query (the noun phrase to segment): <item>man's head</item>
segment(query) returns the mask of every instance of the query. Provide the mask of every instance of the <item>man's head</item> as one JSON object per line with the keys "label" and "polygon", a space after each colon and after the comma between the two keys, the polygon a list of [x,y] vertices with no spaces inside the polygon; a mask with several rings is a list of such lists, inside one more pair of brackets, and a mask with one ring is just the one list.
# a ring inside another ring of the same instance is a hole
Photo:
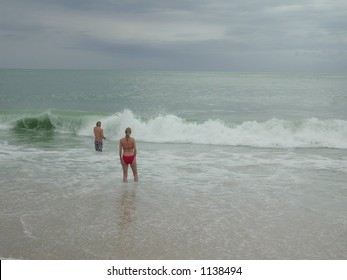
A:
{"label": "man's head", "polygon": [[129,127],[125,129],[125,134],[130,135],[131,133],[131,128]]}

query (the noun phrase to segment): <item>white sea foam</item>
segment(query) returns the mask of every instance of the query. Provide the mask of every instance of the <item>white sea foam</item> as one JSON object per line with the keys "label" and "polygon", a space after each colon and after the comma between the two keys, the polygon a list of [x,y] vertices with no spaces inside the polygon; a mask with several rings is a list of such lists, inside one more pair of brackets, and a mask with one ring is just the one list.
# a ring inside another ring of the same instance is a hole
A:
{"label": "white sea foam", "polygon": [[96,121],[100,120],[107,136],[112,139],[116,140],[123,136],[126,127],[132,127],[134,136],[139,141],[159,143],[185,143],[219,145],[242,146],[287,148],[298,147],[321,147],[347,149],[347,120],[310,118],[297,121],[283,120],[274,118],[264,122],[248,121],[241,123],[225,123],[219,120],[189,121],[172,114],[161,114],[151,118],[145,118],[135,115],[131,110],[126,110],[111,115],[103,115],[94,113],[62,112],[46,112],[34,115],[17,115],[11,118],[7,116],[1,119],[0,125],[1,129],[17,128],[47,130],[53,130],[59,132],[77,133],[78,135],[92,137],[92,129],[95,125]]}
{"label": "white sea foam", "polygon": [[[272,119],[265,122],[249,121],[238,124],[235,123],[227,124],[219,120],[210,120],[203,122],[197,122],[187,121],[175,115],[159,115],[153,118],[145,120],[138,116],[136,116],[129,109],[105,118],[103,121],[103,127],[108,135],[116,139],[120,137],[124,134],[124,129],[129,126],[133,129],[133,134],[136,139],[140,141],[160,143],[185,143],[238,146],[271,147],[285,148],[298,147],[325,147],[347,149],[347,121],[343,120],[321,120],[314,118],[298,121],[292,121],[276,119]],[[80,129],[78,133],[82,135],[90,135],[90,125]]]}

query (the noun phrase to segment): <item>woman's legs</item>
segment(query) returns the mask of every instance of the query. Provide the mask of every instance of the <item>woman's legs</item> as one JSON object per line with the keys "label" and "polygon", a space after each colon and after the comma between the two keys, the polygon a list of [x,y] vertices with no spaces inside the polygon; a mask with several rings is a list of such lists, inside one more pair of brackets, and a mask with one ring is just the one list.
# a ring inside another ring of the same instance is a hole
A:
{"label": "woman's legs", "polygon": [[123,175],[123,182],[128,182],[128,164],[127,164],[123,161],[122,160]]}
{"label": "woman's legs", "polygon": [[138,178],[137,167],[136,158],[135,158],[131,165],[130,165],[132,169],[134,177],[134,182],[138,182]]}

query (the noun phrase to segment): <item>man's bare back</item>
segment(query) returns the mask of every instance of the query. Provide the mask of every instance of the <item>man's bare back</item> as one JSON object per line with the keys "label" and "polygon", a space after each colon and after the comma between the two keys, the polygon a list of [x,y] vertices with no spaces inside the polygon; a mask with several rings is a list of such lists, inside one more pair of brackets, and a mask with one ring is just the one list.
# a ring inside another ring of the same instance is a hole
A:
{"label": "man's bare back", "polygon": [[95,142],[96,141],[102,141],[102,140],[107,138],[104,137],[103,130],[102,128],[97,126],[98,127],[94,127]]}
{"label": "man's bare back", "polygon": [[94,142],[95,146],[95,150],[101,152],[102,152],[103,144],[103,139],[107,139],[106,138],[103,133],[103,129],[101,127],[101,122],[99,121],[96,123],[96,127],[94,127],[94,132],[95,140]]}

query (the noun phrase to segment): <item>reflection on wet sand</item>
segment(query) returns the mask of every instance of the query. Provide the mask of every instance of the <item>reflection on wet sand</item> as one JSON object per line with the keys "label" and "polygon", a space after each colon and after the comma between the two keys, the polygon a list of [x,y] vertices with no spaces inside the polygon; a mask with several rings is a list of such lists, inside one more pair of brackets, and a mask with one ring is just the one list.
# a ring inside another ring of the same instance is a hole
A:
{"label": "reflection on wet sand", "polygon": [[129,186],[125,184],[123,186],[120,204],[119,208],[120,206],[118,225],[121,230],[124,229],[130,225],[135,219],[135,212],[136,208],[135,204],[136,200],[136,187],[130,186]]}

